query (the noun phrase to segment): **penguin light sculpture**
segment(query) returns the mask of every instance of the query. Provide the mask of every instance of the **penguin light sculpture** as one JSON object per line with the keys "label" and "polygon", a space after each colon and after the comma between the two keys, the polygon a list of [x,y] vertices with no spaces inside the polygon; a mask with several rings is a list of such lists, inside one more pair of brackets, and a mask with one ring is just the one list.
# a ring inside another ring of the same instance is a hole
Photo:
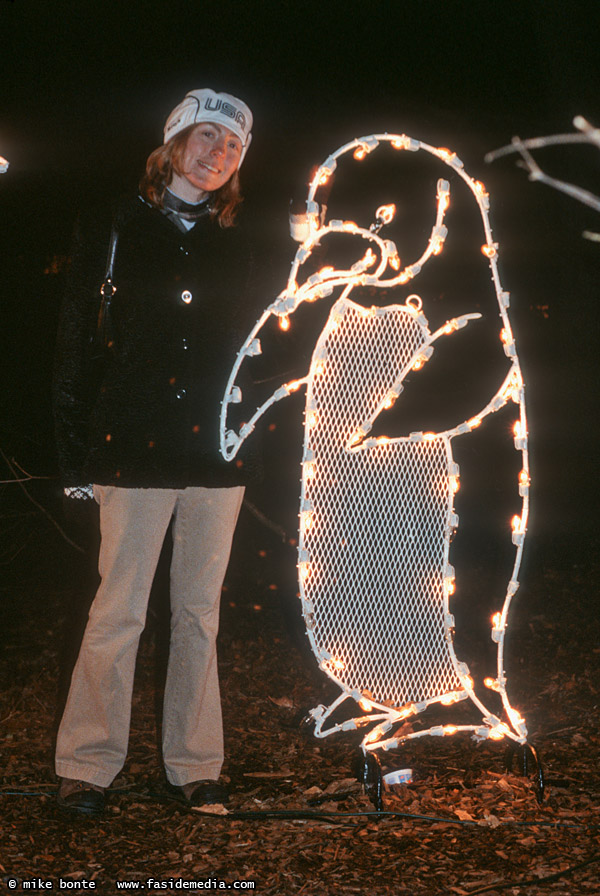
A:
{"label": "penguin light sculpture", "polygon": [[[342,146],[319,167],[310,183],[302,241],[294,259],[286,288],[258,319],[235,360],[222,403],[220,427],[222,457],[231,461],[269,406],[305,386],[306,392],[298,552],[300,596],[307,635],[320,668],[339,686],[340,694],[328,707],[321,705],[310,711],[317,737],[364,727],[363,756],[394,749],[415,738],[468,732],[477,740],[507,740],[516,748],[528,749],[526,722],[508,699],[504,666],[504,645],[511,603],[516,592],[529,511],[528,438],[523,379],[509,317],[509,294],[501,287],[497,247],[489,223],[489,197],[483,185],[468,175],[456,154],[403,135],[383,133],[359,138]],[[394,438],[369,435],[382,411],[401,401],[405,382],[426,364],[439,340],[446,340],[481,314],[465,313],[431,332],[418,294],[407,295],[403,303],[365,308],[350,297],[356,287],[410,289],[425,264],[441,252],[448,232],[445,222],[451,187],[444,177],[437,181],[436,216],[424,253],[407,267],[401,265],[396,245],[380,233],[394,217],[394,206],[380,206],[369,228],[344,220],[325,221],[315,195],[334,173],[340,157],[351,153],[358,161],[386,143],[399,152],[430,154],[466,184],[478,206],[483,230],[482,251],[487,260],[501,320],[500,338],[508,369],[497,389],[474,415],[443,431],[420,431]],[[514,562],[503,600],[494,613],[489,634],[496,651],[496,674],[483,684],[497,695],[493,712],[476,690],[469,667],[455,652],[453,600],[455,573],[451,563],[450,542],[459,522],[453,504],[460,471],[452,451],[453,439],[465,438],[491,415],[512,402],[516,411],[513,438],[521,469],[515,487],[520,497],[520,509],[507,533],[514,546]],[[227,422],[231,404],[242,400],[237,375],[245,360],[261,353],[260,332],[275,316],[284,330],[299,305],[339,293],[316,344],[307,376],[280,386],[236,432]],[[327,235],[350,234],[362,241],[366,252],[348,269],[324,268],[300,281],[301,267]],[[476,724],[436,725],[407,733],[398,732],[405,721],[435,704],[446,705],[470,699],[482,716]],[[335,722],[332,714],[346,701],[353,701],[351,717]]]}

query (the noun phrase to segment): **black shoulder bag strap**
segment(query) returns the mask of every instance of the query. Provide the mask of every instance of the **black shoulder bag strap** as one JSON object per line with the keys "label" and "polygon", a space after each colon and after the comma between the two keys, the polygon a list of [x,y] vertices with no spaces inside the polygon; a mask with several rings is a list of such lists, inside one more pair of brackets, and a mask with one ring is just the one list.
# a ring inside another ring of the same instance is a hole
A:
{"label": "black shoulder bag strap", "polygon": [[111,315],[111,301],[118,288],[114,285],[113,278],[114,264],[118,239],[118,231],[114,220],[112,225],[104,280],[100,289],[101,303],[98,317],[97,336],[100,347],[111,349],[114,344],[114,330]]}

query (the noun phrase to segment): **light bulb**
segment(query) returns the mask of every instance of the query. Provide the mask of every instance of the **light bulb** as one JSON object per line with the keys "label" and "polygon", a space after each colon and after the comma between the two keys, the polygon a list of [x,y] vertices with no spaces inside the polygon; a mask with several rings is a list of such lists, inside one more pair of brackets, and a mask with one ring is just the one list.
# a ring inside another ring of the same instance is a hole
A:
{"label": "light bulb", "polygon": [[506,726],[499,725],[494,727],[489,730],[489,738],[493,740],[501,740],[504,738],[506,730]]}
{"label": "light bulb", "polygon": [[313,521],[313,514],[309,511],[305,511],[301,513],[301,525],[303,530],[308,531],[312,527]]}
{"label": "light bulb", "polygon": [[450,196],[448,192],[442,192],[439,197],[438,204],[441,212],[444,213],[448,209],[450,202]]}
{"label": "light bulb", "polygon": [[481,252],[489,259],[493,259],[497,254],[497,244],[485,244],[481,246]]}
{"label": "light bulb", "polygon": [[447,706],[451,705],[457,702],[457,697],[455,693],[448,693],[443,696],[440,701],[441,704]]}
{"label": "light bulb", "polygon": [[385,205],[379,207],[376,212],[376,218],[384,224],[386,225],[390,223],[393,219],[395,215],[396,211],[396,207],[394,203]]}

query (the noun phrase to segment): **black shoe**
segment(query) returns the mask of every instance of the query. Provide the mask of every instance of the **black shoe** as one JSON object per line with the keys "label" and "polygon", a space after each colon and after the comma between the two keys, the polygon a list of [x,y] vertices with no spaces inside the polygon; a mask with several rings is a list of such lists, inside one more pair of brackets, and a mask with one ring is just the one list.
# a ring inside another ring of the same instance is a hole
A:
{"label": "black shoe", "polygon": [[81,780],[62,778],[57,795],[57,800],[60,807],[89,816],[97,816],[103,812],[105,805],[105,793],[104,788]]}
{"label": "black shoe", "polygon": [[217,781],[209,780],[194,781],[182,786],[172,786],[177,797],[188,806],[197,807],[205,805],[224,805],[229,801],[229,796],[226,788]]}

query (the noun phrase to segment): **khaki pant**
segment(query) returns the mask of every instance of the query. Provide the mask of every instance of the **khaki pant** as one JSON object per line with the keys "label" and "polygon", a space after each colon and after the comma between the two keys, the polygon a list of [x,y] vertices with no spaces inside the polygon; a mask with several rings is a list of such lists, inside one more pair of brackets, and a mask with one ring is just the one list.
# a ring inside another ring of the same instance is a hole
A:
{"label": "khaki pant", "polygon": [[149,594],[167,528],[173,516],[173,555],[170,573],[171,609],[170,651],[164,698],[163,729],[163,757],[168,781],[179,786],[199,779],[218,779],[223,761],[223,735],[216,649],[221,589],[228,562],[234,530],[243,498],[244,488],[136,489],[94,486],[94,495],[100,506],[101,543],[99,565],[101,584],[93,602],[57,738],[56,769],[58,776],[79,779],[107,788],[125,763],[129,736],[132,691],[138,643],[145,624]]}

